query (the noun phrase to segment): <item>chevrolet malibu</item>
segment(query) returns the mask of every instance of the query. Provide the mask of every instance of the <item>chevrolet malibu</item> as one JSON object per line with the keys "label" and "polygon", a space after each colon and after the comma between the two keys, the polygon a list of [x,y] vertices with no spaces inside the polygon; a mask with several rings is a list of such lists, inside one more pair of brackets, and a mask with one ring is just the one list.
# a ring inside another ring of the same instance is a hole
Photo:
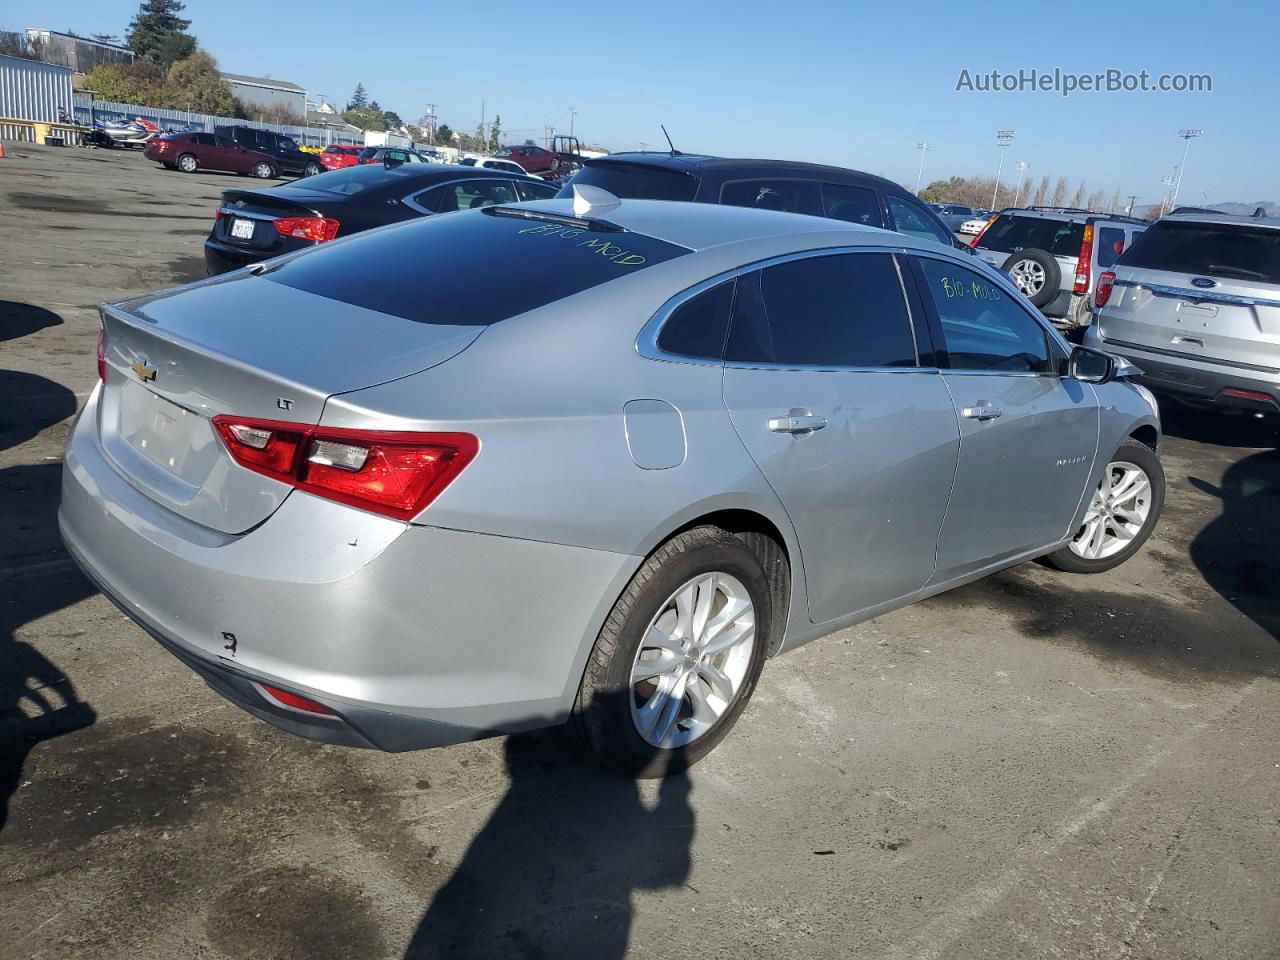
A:
{"label": "chevrolet malibu", "polygon": [[1157,407],[1117,357],[1064,342],[1001,273],[937,243],[839,221],[725,206],[621,200],[586,186],[574,198],[501,206],[382,228],[188,286],[102,307],[101,380],[72,430],[66,456],[60,526],[71,553],[100,588],[153,637],[239,707],[291,732],[334,743],[403,751],[568,721],[588,749],[628,773],[653,775],[704,756],[730,729],[750,699],[766,659],[832,631],[1035,557],[1080,574],[1107,570],[1133,556],[1155,525],[1164,499]]}

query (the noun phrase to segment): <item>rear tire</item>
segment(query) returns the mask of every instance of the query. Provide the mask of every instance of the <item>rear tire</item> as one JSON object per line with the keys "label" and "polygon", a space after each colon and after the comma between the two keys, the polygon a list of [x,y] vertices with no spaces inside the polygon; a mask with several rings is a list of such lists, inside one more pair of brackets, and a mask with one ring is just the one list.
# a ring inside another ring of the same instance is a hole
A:
{"label": "rear tire", "polygon": [[1027,248],[1010,255],[1000,268],[1010,276],[1016,287],[1038,308],[1045,306],[1059,295],[1061,271],[1056,259],[1047,251],[1037,248]]}
{"label": "rear tire", "polygon": [[183,154],[178,159],[177,163],[178,169],[185,173],[191,174],[196,172],[199,168],[199,162],[196,156],[189,154]]}
{"label": "rear tire", "polygon": [[[1150,447],[1131,437],[1125,439],[1109,460],[1107,471],[1097,489],[1090,494],[1091,500],[1084,522],[1071,542],[1043,558],[1050,565],[1065,572],[1088,574],[1105,572],[1127,561],[1142,547],[1158,522],[1163,505],[1165,486],[1164,472],[1160,460]],[[1133,469],[1141,476],[1134,479],[1138,493],[1134,494],[1121,487],[1112,485],[1111,478],[1127,479]],[[1148,493],[1140,493],[1145,480]],[[1140,516],[1140,524],[1133,520]],[[1089,549],[1095,543],[1097,550]]]}
{"label": "rear tire", "polygon": [[[638,570],[611,611],[591,653],[569,723],[574,737],[600,760],[628,775],[649,778],[682,771],[710,752],[730,730],[748,703],[763,667],[773,621],[769,580],[754,553],[738,538],[717,527],[703,526],[678,534],[653,553]],[[636,680],[651,669],[654,676]]]}
{"label": "rear tire", "polygon": [[318,163],[310,162],[305,165],[303,172],[303,177],[309,177],[317,175],[322,172],[322,168]]}

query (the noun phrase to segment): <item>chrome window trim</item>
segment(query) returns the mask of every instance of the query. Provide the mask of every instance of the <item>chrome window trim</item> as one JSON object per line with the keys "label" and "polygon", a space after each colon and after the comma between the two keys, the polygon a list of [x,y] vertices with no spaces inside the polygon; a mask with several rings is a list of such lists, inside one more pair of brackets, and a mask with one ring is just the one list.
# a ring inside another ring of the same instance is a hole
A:
{"label": "chrome window trim", "polygon": [[1195,289],[1195,290],[1168,285],[1117,278],[1113,285],[1118,286],[1148,289],[1155,293],[1176,297],[1196,303],[1205,302],[1217,302],[1234,305],[1280,307],[1280,300],[1222,293]]}
{"label": "chrome window trim", "polygon": [[[779,264],[825,256],[866,253],[909,254],[909,248],[877,245],[858,245],[814,249],[776,256],[745,264],[703,280],[669,298],[646,323],[636,338],[635,349],[640,356],[655,361],[737,369],[817,372],[937,373],[939,368],[922,366],[900,367],[849,366],[819,364],[789,364],[716,360],[669,353],[659,348],[657,341],[663,326],[673,313],[691,299],[718,285]],[[908,322],[918,363],[920,357],[911,308],[900,266],[894,261],[900,284]]]}

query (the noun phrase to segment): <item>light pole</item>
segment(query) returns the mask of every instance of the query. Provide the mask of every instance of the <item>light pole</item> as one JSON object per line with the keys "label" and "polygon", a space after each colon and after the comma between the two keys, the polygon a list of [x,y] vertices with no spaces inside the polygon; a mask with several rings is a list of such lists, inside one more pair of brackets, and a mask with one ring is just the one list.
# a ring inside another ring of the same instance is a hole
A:
{"label": "light pole", "polygon": [[1018,177],[1013,206],[1017,207],[1020,194],[1020,187],[1023,175],[1030,165],[1028,161],[1019,161],[1016,166],[1018,171]]}
{"label": "light pole", "polygon": [[1170,205],[1171,209],[1176,208],[1176,203],[1181,184],[1191,140],[1202,135],[1203,131],[1199,129],[1184,129],[1179,132],[1179,136],[1183,138],[1185,142],[1183,158],[1177,176]]}
{"label": "light pole", "polygon": [[1165,177],[1162,181],[1165,188],[1162,195],[1162,201],[1160,215],[1162,217],[1170,206],[1169,202],[1172,188],[1176,180],[1177,168],[1175,168],[1174,174]]}
{"label": "light pole", "polygon": [[1015,131],[1011,130],[1001,130],[997,132],[997,144],[1000,148],[1000,157],[991,205],[992,210],[996,208],[996,199],[1000,183],[1004,155],[1006,147],[1015,139]]}
{"label": "light pole", "polygon": [[917,148],[920,152],[920,158],[918,168],[917,178],[914,192],[918,195],[920,190],[920,186],[922,179],[922,172],[925,155],[931,148],[930,144],[922,141],[917,144]]}

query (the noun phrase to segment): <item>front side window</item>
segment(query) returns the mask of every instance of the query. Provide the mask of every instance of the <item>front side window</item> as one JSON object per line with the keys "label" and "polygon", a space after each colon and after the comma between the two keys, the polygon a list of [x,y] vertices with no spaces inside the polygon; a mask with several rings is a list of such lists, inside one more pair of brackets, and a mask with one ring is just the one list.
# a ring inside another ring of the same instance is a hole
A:
{"label": "front side window", "polygon": [[889,193],[887,201],[897,232],[921,239],[931,240],[951,245],[951,235],[938,223],[925,213],[923,209],[900,197]]}
{"label": "front side window", "polygon": [[665,353],[694,358],[720,360],[723,354],[735,284],[733,280],[729,280],[691,298],[676,309],[664,323],[657,341],[658,348]]}
{"label": "front side window", "polygon": [[288,137],[280,136],[278,140],[279,149],[286,151],[296,151],[298,148],[297,143]]}
{"label": "front side window", "polygon": [[736,206],[821,216],[822,212],[819,185],[814,181],[754,179],[730,182],[722,185],[720,200],[721,204]]}
{"label": "front side window", "polygon": [[927,258],[919,258],[926,290],[936,308],[950,369],[1047,374],[1055,372],[1047,336],[1042,326],[993,281],[959,265]]}
{"label": "front side window", "polygon": [[883,227],[884,223],[879,201],[876,191],[872,189],[846,185],[822,184],[822,192],[826,217],[833,219],[875,227]]}
{"label": "front side window", "polygon": [[764,268],[739,279],[725,360],[734,362],[827,367],[916,367],[915,345],[901,282],[892,255],[881,253],[859,253],[809,257]]}

